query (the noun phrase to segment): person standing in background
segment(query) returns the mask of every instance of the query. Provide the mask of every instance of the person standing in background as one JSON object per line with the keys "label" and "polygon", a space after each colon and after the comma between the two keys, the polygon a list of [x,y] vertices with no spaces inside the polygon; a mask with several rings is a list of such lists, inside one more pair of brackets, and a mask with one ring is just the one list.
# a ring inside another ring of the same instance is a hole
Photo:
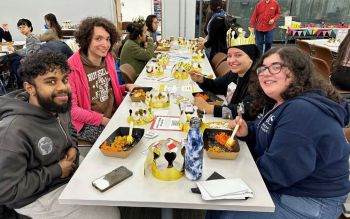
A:
{"label": "person standing in background", "polygon": [[[275,25],[281,14],[279,4],[274,0],[261,0],[256,6],[253,12],[250,23],[251,28],[254,28],[256,22],[256,29],[255,33],[256,37],[256,43],[259,49],[261,54],[271,49],[272,44],[273,40],[273,32]],[[263,48],[265,43],[265,49]]]}
{"label": "person standing in background", "polygon": [[207,37],[207,41],[198,43],[198,49],[200,50],[204,49],[206,50],[206,54],[209,60],[211,61],[215,54],[219,52],[227,53],[227,47],[226,38],[227,28],[225,22],[225,12],[222,8],[222,0],[211,0],[210,3],[210,7],[213,14],[210,19],[206,27],[207,27],[208,36]]}
{"label": "person standing in background", "polygon": [[8,25],[9,24],[5,23],[1,25],[0,30],[0,41],[1,43],[3,39],[6,41],[12,41],[12,37],[9,30]]}
{"label": "person standing in background", "polygon": [[42,42],[54,40],[58,40],[62,39],[62,31],[61,27],[58,22],[55,15],[51,13],[44,15],[45,21],[45,23],[48,28],[48,30],[47,30],[42,34],[37,35],[37,38]]}

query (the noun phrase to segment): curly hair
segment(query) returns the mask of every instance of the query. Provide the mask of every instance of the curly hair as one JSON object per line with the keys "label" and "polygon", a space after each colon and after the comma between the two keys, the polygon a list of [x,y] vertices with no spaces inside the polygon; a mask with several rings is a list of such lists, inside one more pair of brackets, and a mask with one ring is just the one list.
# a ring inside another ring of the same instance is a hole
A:
{"label": "curly hair", "polygon": [[109,48],[109,52],[111,52],[112,48],[112,47],[119,39],[120,38],[113,23],[112,23],[108,20],[102,17],[87,17],[86,19],[82,20],[79,26],[77,31],[75,31],[75,36],[76,40],[80,47],[83,53],[87,55],[89,46],[92,40],[93,35],[94,27],[102,27],[109,33],[110,37],[110,41],[111,47]]}
{"label": "curly hair", "polygon": [[63,36],[63,35],[61,27],[59,24],[55,15],[51,13],[47,14],[43,17],[48,21],[49,21],[49,27],[55,29],[57,33],[57,35],[61,40]]}
{"label": "curly hair", "polygon": [[69,65],[68,65],[66,56],[61,53],[56,53],[50,50],[43,50],[36,53],[30,55],[24,58],[19,70],[20,75],[22,76],[23,80],[29,82],[30,84],[34,84],[34,79],[40,75],[44,75],[48,72],[51,72],[58,68],[60,70],[67,75],[70,71]]}
{"label": "curly hair", "polygon": [[[304,94],[311,91],[320,90],[330,99],[336,102],[340,103],[342,99],[340,95],[330,83],[319,77],[314,65],[308,55],[298,48],[294,47],[283,47],[281,48],[273,48],[263,55],[254,68],[255,73],[257,67],[262,66],[264,59],[274,54],[278,55],[284,64],[292,73],[293,77],[293,81],[289,86],[281,95],[284,100],[288,100],[293,98]],[[249,89],[249,91],[253,99],[252,104],[253,114],[256,115],[266,106],[271,108],[276,102],[276,101],[267,96],[263,91],[260,85],[257,74],[252,74]]]}
{"label": "curly hair", "polygon": [[147,27],[150,32],[155,32],[155,30],[153,30],[152,24],[154,19],[157,19],[157,16],[152,14],[153,15],[148,15],[145,21],[145,23]]}

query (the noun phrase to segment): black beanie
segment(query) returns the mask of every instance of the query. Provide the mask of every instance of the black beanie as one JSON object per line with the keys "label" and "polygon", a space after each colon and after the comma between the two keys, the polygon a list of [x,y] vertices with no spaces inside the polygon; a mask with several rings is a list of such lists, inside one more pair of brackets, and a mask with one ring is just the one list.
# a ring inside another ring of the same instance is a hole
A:
{"label": "black beanie", "polygon": [[249,44],[247,45],[242,45],[232,46],[229,48],[237,48],[241,50],[247,54],[254,63],[260,56],[260,54],[259,50],[255,44]]}

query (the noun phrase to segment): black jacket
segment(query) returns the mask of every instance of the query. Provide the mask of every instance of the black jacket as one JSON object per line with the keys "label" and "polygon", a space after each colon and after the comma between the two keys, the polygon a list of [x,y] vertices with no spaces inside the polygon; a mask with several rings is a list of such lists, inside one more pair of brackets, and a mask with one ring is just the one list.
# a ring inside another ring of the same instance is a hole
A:
{"label": "black jacket", "polygon": [[[226,97],[228,85],[233,81],[237,86],[230,103],[226,106],[231,110],[233,118],[237,117],[237,108],[238,104],[242,102],[244,106],[245,112],[242,116],[246,120],[251,120],[255,119],[249,115],[249,109],[251,98],[248,92],[248,88],[250,76],[250,71],[248,71],[243,77],[239,77],[237,73],[229,72],[214,79],[210,79],[204,78],[203,83],[199,83],[200,88],[206,91],[209,91],[215,94],[220,95],[225,95]],[[214,117],[222,117],[222,110],[223,106],[214,106]]]}

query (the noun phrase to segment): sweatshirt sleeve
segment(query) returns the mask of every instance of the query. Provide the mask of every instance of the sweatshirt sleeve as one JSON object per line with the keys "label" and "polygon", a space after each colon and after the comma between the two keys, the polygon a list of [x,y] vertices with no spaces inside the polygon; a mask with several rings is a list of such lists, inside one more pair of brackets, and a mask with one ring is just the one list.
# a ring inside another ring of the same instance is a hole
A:
{"label": "sweatshirt sleeve", "polygon": [[[8,145],[3,145],[0,151],[0,200],[0,204],[4,203],[9,204],[16,202],[31,196],[44,190],[47,186],[51,184],[54,179],[60,177],[62,173],[58,162],[47,166],[40,166],[36,168],[30,168],[28,165],[27,151],[23,148],[32,147],[16,132],[13,131],[2,136],[1,144],[6,144]],[[23,147],[19,147],[18,145],[24,145]]]}
{"label": "sweatshirt sleeve", "polygon": [[263,178],[268,182],[269,191],[275,191],[283,188],[288,187],[310,175],[315,170],[316,162],[316,144],[312,139],[313,134],[309,127],[312,127],[311,121],[315,120],[316,110],[309,110],[305,105],[293,104],[294,106],[289,105],[284,109],[283,114],[279,119],[278,123],[274,129],[273,137],[268,149],[257,159],[257,165]]}
{"label": "sweatshirt sleeve", "polygon": [[204,78],[204,79],[203,83],[198,83],[199,86],[202,90],[209,91],[217,95],[226,95],[227,93],[227,86],[233,81],[232,72],[227,72],[229,73],[220,76],[214,79],[212,79]]}
{"label": "sweatshirt sleeve", "polygon": [[154,56],[155,46],[152,44],[148,44],[148,48],[146,49],[145,49],[134,43],[131,45],[130,52],[131,50],[133,54],[132,55],[135,59],[147,62],[149,60]]}
{"label": "sweatshirt sleeve", "polygon": [[250,22],[250,26],[251,28],[255,28],[255,24],[257,17],[257,5],[254,9],[253,13],[252,14]]}
{"label": "sweatshirt sleeve", "polygon": [[281,14],[280,8],[278,3],[276,3],[276,13],[273,19],[274,19],[274,23],[276,23],[279,18]]}

